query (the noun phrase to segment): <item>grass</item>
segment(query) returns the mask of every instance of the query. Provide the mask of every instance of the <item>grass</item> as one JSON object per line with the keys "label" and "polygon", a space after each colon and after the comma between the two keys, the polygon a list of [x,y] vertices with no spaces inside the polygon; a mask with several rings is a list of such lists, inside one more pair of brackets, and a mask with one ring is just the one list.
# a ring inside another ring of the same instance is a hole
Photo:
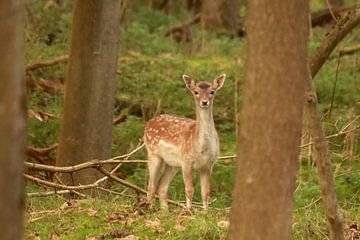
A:
{"label": "grass", "polygon": [[[160,112],[195,117],[193,100],[186,90],[180,76],[185,73],[199,80],[211,80],[224,71],[227,75],[227,80],[215,100],[214,113],[216,125],[220,136],[221,155],[230,155],[236,152],[235,122],[235,102],[241,102],[241,84],[244,78],[244,63],[245,41],[241,39],[202,31],[198,26],[192,27],[192,44],[179,44],[170,38],[163,37],[167,28],[184,20],[189,13],[180,11],[169,16],[160,11],[149,11],[140,0],[134,2],[133,9],[128,20],[120,28],[119,71],[116,81],[116,97],[114,115],[128,114],[127,121],[113,127],[113,155],[119,155],[128,152],[136,146],[141,138],[144,121],[141,110],[142,108],[151,114],[160,102]],[[233,161],[221,161],[215,165],[211,183],[211,207],[207,213],[196,209],[192,216],[183,216],[181,208],[172,206],[169,213],[160,212],[158,202],[153,209],[145,212],[136,205],[138,199],[135,193],[116,184],[110,186],[114,191],[123,192],[126,196],[110,194],[103,199],[68,199],[60,196],[40,197],[29,197],[26,201],[26,226],[25,239],[110,239],[114,237],[133,235],[142,239],[225,239],[227,233],[226,222],[229,216],[229,208],[231,204],[231,193],[235,166]],[[45,9],[43,0],[27,0],[26,47],[26,64],[57,57],[68,53],[71,16],[71,1],[64,10],[55,6]],[[299,167],[293,223],[293,239],[326,239],[329,230],[321,201],[312,203],[321,196],[318,184],[315,167],[308,165],[302,151],[302,161]],[[359,64],[359,53],[340,58],[338,80],[331,117],[324,117],[323,121],[327,135],[335,133],[360,113]],[[28,87],[28,107],[33,110],[51,113],[58,117],[44,122],[32,118],[28,118],[28,145],[39,147],[49,146],[58,141],[63,98],[63,91],[47,92],[41,89]],[[353,172],[336,178],[336,189],[339,200],[340,211],[344,217],[346,230],[353,224],[360,224],[360,172]],[[318,74],[315,80],[321,110],[324,114],[329,109],[337,65],[336,53],[332,55]],[[330,139],[331,156],[337,175],[346,173],[346,160],[348,156],[344,148],[346,144],[344,136]],[[27,77],[36,82],[42,79],[64,81],[66,65],[61,64],[28,73]],[[147,173],[144,165],[132,166],[124,165],[118,175],[139,186],[145,187]],[[185,200],[181,175],[179,173],[170,185],[169,192],[170,198],[177,200]],[[322,28],[314,28],[309,44],[310,54],[318,46],[326,31]],[[340,47],[351,46],[359,42],[360,29],[357,29],[341,43]],[[358,171],[360,167],[359,161],[360,141],[354,144],[356,154],[353,163],[353,170]],[[195,192],[194,201],[201,202],[198,176],[194,176]],[[36,192],[44,189],[28,182],[26,188],[26,192]],[[145,151],[141,151],[132,157],[138,159],[146,159]],[[312,1],[313,9],[321,9],[321,1]],[[234,91],[236,80],[240,84],[237,96]],[[353,137],[358,140],[358,131]],[[157,99],[153,99],[156,92]]]}

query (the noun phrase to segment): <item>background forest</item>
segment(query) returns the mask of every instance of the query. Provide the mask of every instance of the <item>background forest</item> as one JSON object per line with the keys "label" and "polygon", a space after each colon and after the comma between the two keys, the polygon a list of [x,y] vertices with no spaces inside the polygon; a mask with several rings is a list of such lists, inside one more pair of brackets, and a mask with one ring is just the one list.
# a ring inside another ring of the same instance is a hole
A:
{"label": "background forest", "polygon": [[[221,73],[227,73],[227,80],[214,101],[214,118],[220,140],[220,156],[231,156],[236,155],[237,109],[242,99],[242,84],[244,80],[245,37],[242,26],[246,12],[244,4],[239,7],[239,24],[235,26],[209,26],[198,20],[199,10],[195,1],[178,1],[135,0],[123,2],[121,21],[114,113],[112,156],[122,155],[135,149],[141,141],[144,123],[152,117],[161,113],[175,114],[195,118],[194,100],[187,91],[181,78],[184,73],[198,80],[211,81]],[[108,182],[106,195],[101,199],[77,196],[75,200],[60,194],[46,196],[28,195],[26,201],[26,239],[108,239],[125,237],[129,239],[226,239],[227,233],[236,158],[229,157],[216,162],[211,180],[210,206],[207,213],[196,207],[192,216],[184,216],[179,206],[171,205],[169,214],[159,211],[157,201],[155,209],[145,212],[137,204],[143,196],[131,189],[114,182]],[[52,165],[55,161],[56,149],[59,138],[64,92],[65,77],[71,27],[72,1],[26,0],[25,45],[28,116],[28,128],[27,149],[28,161]],[[359,49],[360,31],[358,26],[341,42],[314,79],[322,117],[322,122],[329,140],[339,207],[344,219],[345,234],[349,234],[351,226],[360,225],[360,144],[359,140],[360,112],[360,53]],[[306,144],[312,141],[304,129],[296,186],[293,227],[293,239],[328,239],[329,231],[320,192],[314,159],[314,149]],[[118,177],[145,189],[147,178],[146,163],[123,164],[116,173]],[[334,23],[329,12],[325,11],[328,17],[318,23],[314,21],[310,32],[309,47],[311,55]],[[177,174],[169,188],[169,198],[176,201],[185,201],[184,185],[181,174]],[[326,1],[310,0],[313,19],[328,8]],[[46,191],[39,185],[27,180],[26,193],[36,193]],[[194,202],[201,203],[199,178],[195,176],[194,181],[195,191]],[[145,160],[147,152],[143,149],[131,155],[130,159]],[[355,5],[355,1],[344,1],[335,14],[343,13],[346,7]],[[40,172],[30,171],[29,174],[45,179],[52,177]],[[346,51],[350,47],[356,50],[350,54]],[[253,226],[261,230],[265,226]]]}

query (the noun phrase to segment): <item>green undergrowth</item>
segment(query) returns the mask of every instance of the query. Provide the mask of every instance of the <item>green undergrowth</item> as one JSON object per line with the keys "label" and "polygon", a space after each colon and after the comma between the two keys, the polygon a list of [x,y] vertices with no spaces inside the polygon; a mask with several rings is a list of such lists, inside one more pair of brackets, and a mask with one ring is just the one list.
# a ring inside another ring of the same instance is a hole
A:
{"label": "green undergrowth", "polygon": [[[152,209],[147,209],[138,204],[142,196],[138,196],[130,190],[116,184],[112,186],[112,191],[121,192],[121,195],[109,194],[103,195],[102,199],[92,199],[92,198],[72,200],[58,196],[36,197],[28,197],[26,204],[26,239],[111,239],[117,236],[125,237],[131,235],[143,239],[225,239],[228,230],[231,182],[219,183],[216,169],[223,167],[221,163],[217,163],[215,167],[215,173],[212,180],[211,203],[209,210],[205,212],[200,208],[194,207],[192,216],[185,213],[181,207],[171,205],[168,213],[159,209],[159,204],[156,200]],[[321,196],[316,175],[316,169],[305,164],[300,166],[295,194],[295,203],[293,223],[293,239],[325,239],[329,232],[328,224],[325,215],[323,205],[319,198]],[[340,168],[335,179],[340,211],[344,218],[344,224],[346,232],[351,225],[360,223],[360,172],[349,173]],[[170,198],[178,201],[185,200],[180,174],[178,174],[170,186],[169,193]],[[200,203],[198,180],[194,178],[195,192],[194,201],[196,205]],[[136,179],[142,178],[145,183],[145,175],[138,174],[136,178],[129,178],[128,181],[143,186]],[[32,184],[27,184],[27,192],[39,192],[40,188]],[[230,168],[234,164],[230,162]]]}
{"label": "green undergrowth", "polygon": [[[233,155],[236,151],[235,123],[236,105],[241,103],[244,74],[245,39],[206,32],[197,25],[191,26],[192,42],[183,44],[164,36],[167,29],[192,16],[187,11],[177,11],[167,15],[161,11],[149,10],[142,0],[132,1],[132,9],[120,27],[120,40],[114,112],[114,117],[122,114],[127,116],[125,121],[114,126],[112,152],[114,156],[129,152],[137,146],[142,136],[144,122],[155,114],[166,113],[195,118],[194,103],[181,78],[184,73],[198,80],[212,81],[218,74],[227,73],[227,78],[224,86],[216,96],[214,106],[214,120],[220,136],[220,155]],[[106,194],[103,199],[85,199],[71,200],[59,196],[37,197],[28,197],[26,201],[26,228],[25,239],[108,239],[133,235],[142,239],[222,239],[226,237],[235,166],[233,160],[222,160],[215,165],[211,181],[211,207],[206,213],[196,208],[192,216],[184,216],[180,207],[171,206],[169,214],[160,211],[157,201],[152,210],[145,211],[136,205],[140,196],[116,183],[110,183],[109,188],[124,195]],[[338,58],[337,53],[340,48],[355,45],[360,41],[360,29],[356,28],[338,47],[314,79],[318,95],[322,119],[327,135],[335,134],[360,114],[360,81],[359,52]],[[26,17],[26,64],[53,59],[69,53],[69,43],[71,20],[71,0],[63,10],[55,5],[45,8],[45,1],[27,0]],[[46,147],[58,142],[64,93],[61,89],[41,88],[38,84],[44,82],[62,87],[65,81],[66,64],[61,63],[50,67],[27,72],[28,108],[36,112],[48,113],[54,116],[41,121],[34,117],[28,117],[28,145],[36,147]],[[341,212],[344,217],[346,230],[353,224],[360,224],[360,172],[359,156],[360,148],[359,133],[355,132],[348,135],[342,135],[329,139],[332,160],[335,171],[336,188]],[[293,224],[293,239],[326,239],[329,230],[321,201],[316,200],[321,196],[316,175],[316,167],[308,164],[304,148],[298,173]],[[146,165],[123,165],[117,175],[145,189],[147,175]],[[185,200],[181,174],[179,172],[169,187],[169,198],[179,201]],[[310,32],[309,53],[313,53],[329,29],[316,27]],[[194,175],[195,192],[194,201],[201,203],[199,177]],[[28,182],[26,188],[27,193],[45,190]],[[355,153],[351,162],[353,173],[347,173],[351,147]],[[130,158],[134,159],[146,159],[146,152],[141,150]],[[322,9],[323,3],[319,1],[311,1],[313,10]],[[332,95],[336,78],[336,88]],[[353,126],[360,124],[358,119]],[[50,157],[56,157],[54,151]]]}

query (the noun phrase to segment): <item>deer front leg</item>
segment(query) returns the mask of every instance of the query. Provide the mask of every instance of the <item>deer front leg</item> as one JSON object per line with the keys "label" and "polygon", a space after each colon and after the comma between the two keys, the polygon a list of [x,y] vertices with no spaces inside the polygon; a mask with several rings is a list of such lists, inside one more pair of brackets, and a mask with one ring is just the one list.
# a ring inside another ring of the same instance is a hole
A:
{"label": "deer front leg", "polygon": [[210,180],[211,170],[209,169],[204,169],[206,170],[201,170],[200,173],[201,189],[201,193],[203,204],[203,209],[206,210],[208,209],[208,203],[210,188]]}
{"label": "deer front leg", "polygon": [[167,210],[168,208],[167,197],[168,187],[171,181],[175,175],[177,171],[177,169],[173,167],[166,165],[165,168],[164,172],[159,181],[158,194],[159,194],[160,204],[162,209]]}
{"label": "deer front leg", "polygon": [[192,209],[191,208],[193,195],[194,189],[193,191],[192,174],[192,170],[190,165],[184,164],[182,167],[183,181],[184,181],[186,197],[186,205],[188,210]]}

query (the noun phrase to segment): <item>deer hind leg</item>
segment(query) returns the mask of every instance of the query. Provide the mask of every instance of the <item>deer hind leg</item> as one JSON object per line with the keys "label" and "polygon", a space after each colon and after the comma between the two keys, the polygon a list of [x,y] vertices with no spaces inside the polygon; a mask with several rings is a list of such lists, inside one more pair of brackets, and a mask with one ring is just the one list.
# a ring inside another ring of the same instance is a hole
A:
{"label": "deer hind leg", "polygon": [[149,174],[148,185],[147,202],[151,204],[158,186],[159,179],[162,173],[164,166],[164,164],[162,158],[158,157],[159,156],[149,154],[148,159],[148,168]]}
{"label": "deer hind leg", "polygon": [[165,167],[164,172],[160,179],[159,184],[158,191],[160,202],[161,208],[165,210],[169,209],[168,208],[167,197],[168,188],[171,181],[175,175],[177,171],[177,169],[168,165],[165,164]]}
{"label": "deer hind leg", "polygon": [[211,169],[202,169],[200,172],[201,193],[203,204],[203,206],[204,210],[208,209],[208,203],[210,188],[210,181]]}
{"label": "deer hind leg", "polygon": [[183,165],[182,168],[183,179],[185,187],[186,199],[186,205],[188,210],[192,209],[191,208],[193,195],[194,192],[192,180],[192,170],[190,165]]}

